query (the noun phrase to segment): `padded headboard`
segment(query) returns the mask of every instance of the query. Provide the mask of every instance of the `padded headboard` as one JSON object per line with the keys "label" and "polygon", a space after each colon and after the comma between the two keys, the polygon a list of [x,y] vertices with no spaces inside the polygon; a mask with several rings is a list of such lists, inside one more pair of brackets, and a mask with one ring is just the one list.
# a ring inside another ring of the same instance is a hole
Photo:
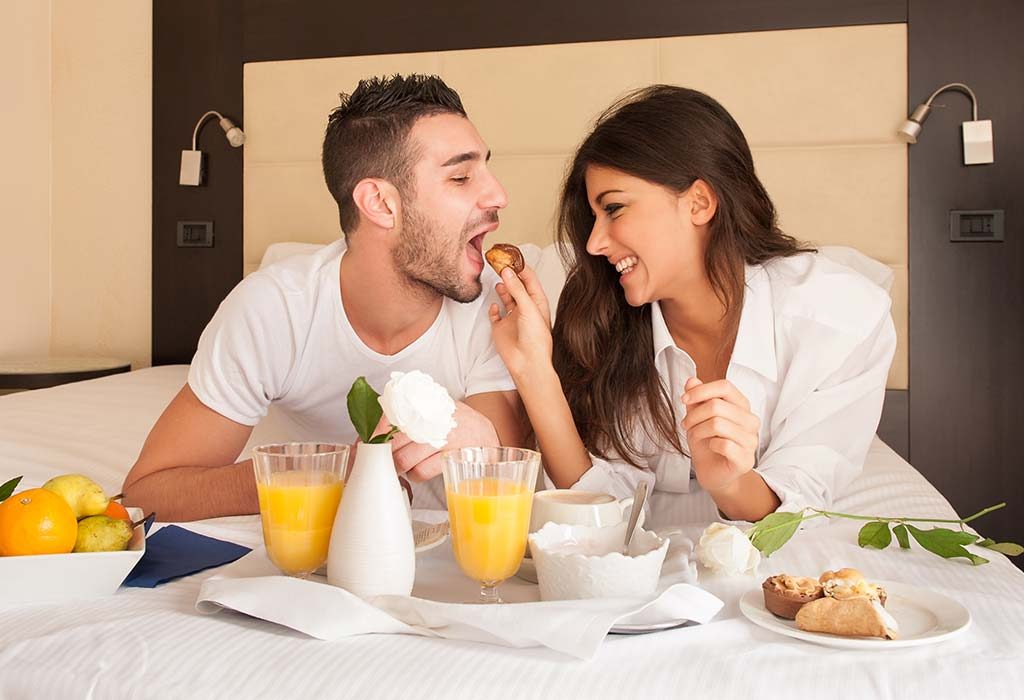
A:
{"label": "padded headboard", "polygon": [[501,216],[501,241],[551,243],[556,202],[567,161],[597,115],[625,91],[657,82],[683,85],[709,93],[730,111],[749,139],[758,172],[778,207],[783,230],[814,244],[851,246],[893,268],[893,313],[900,345],[889,377],[889,389],[907,388],[908,252],[906,145],[896,138],[896,128],[907,112],[906,25],[897,24],[437,52],[252,63],[245,65],[244,271],[255,270],[268,244],[285,241],[330,242],[341,236],[336,205],[325,187],[319,161],[326,119],[341,92],[350,92],[362,77],[395,73],[435,73],[460,93],[468,113],[492,151],[491,168],[509,193],[509,205]]}

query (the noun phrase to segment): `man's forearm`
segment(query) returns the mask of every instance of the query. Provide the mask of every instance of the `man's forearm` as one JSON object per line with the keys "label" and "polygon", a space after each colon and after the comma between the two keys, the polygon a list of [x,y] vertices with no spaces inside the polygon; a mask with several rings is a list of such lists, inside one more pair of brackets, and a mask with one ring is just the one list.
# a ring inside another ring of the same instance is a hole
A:
{"label": "man's forearm", "polygon": [[157,471],[125,486],[124,504],[141,508],[146,513],[155,512],[158,520],[164,522],[187,521],[231,515],[245,515],[259,512],[255,480],[251,460],[219,467],[179,467]]}

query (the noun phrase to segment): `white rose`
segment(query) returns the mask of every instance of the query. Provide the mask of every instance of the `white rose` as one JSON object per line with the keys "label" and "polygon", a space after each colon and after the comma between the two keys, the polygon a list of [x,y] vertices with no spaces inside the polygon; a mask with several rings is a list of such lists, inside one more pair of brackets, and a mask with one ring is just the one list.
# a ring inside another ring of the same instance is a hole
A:
{"label": "white rose", "polygon": [[427,444],[437,449],[445,447],[449,433],[457,424],[453,417],[456,407],[447,390],[422,371],[415,370],[407,373],[393,372],[379,399],[380,404],[390,423],[408,436],[413,442]]}
{"label": "white rose", "polygon": [[731,575],[736,574],[754,574],[760,562],[761,556],[748,537],[736,527],[722,523],[713,523],[704,530],[697,549],[698,560],[706,567],[714,571]]}

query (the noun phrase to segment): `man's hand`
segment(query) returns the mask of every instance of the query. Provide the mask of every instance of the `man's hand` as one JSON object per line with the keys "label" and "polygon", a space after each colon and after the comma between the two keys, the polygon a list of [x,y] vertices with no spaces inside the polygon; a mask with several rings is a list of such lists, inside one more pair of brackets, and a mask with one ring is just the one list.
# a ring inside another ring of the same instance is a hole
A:
{"label": "man's hand", "polygon": [[730,486],[754,467],[759,437],[760,419],[750,411],[749,401],[726,379],[703,384],[698,378],[691,378],[686,383],[682,400],[688,411],[681,425],[685,429],[695,475],[702,488],[713,494]]}
{"label": "man's hand", "polygon": [[[392,440],[394,459],[398,473],[415,482],[423,482],[438,476],[442,470],[440,455],[442,451],[468,446],[500,446],[498,435],[491,421],[481,413],[463,402],[457,401],[454,417],[457,425],[448,436],[446,446],[438,450],[427,444],[414,443],[404,433],[398,432]],[[382,417],[381,422],[374,434],[385,432],[391,427],[386,418]]]}

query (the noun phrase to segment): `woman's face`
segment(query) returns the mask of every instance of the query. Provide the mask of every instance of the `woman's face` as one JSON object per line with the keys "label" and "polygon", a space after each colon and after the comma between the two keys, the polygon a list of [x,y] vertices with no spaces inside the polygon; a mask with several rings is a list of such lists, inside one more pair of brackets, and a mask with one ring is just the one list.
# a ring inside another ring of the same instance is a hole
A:
{"label": "woman's face", "polygon": [[585,177],[588,200],[596,219],[586,247],[589,254],[604,257],[619,273],[619,281],[629,305],[636,306],[674,296],[689,285],[704,280],[704,254],[708,232],[707,222],[714,212],[707,215],[706,204],[694,186],[680,195],[662,186],[605,166],[587,166]]}

